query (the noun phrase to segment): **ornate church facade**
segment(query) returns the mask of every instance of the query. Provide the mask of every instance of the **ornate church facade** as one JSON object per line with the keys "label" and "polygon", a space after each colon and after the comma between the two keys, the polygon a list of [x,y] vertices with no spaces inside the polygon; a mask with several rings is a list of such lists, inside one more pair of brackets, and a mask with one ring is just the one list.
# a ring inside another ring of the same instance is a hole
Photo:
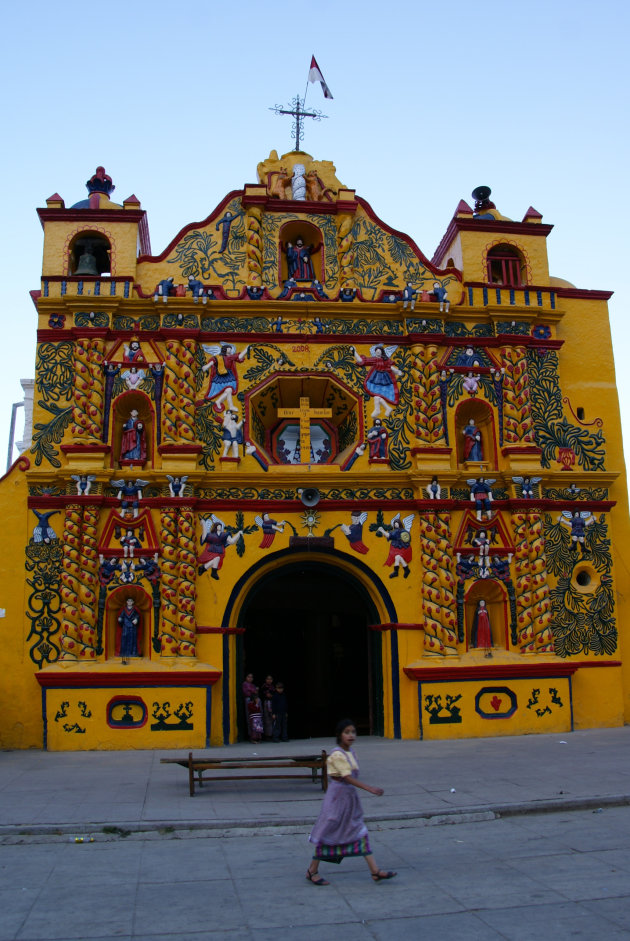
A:
{"label": "ornate church facade", "polygon": [[146,214],[135,196],[116,204],[111,177],[100,167],[88,182],[88,197],[68,208],[57,193],[38,212],[45,233],[41,286],[31,293],[38,316],[32,442],[1,481],[3,598],[0,745],[56,749],[200,748],[248,737],[242,682],[252,672],[256,686],[269,674],[286,685],[291,738],[329,735],[339,715],[353,715],[361,732],[400,738],[443,738],[550,732],[623,724],[628,711],[628,671],[621,659],[621,639],[630,593],[622,551],[629,538],[625,470],[605,291],[578,288],[549,274],[546,243],[551,228],[531,206],[520,223],[500,215],[486,186],[473,191],[475,206],[461,200],[432,259],[377,217],[368,202],[339,182],[333,165],[296,151],[260,162],[256,182],[230,192],[204,221],[184,227],[160,255],[152,255]]}

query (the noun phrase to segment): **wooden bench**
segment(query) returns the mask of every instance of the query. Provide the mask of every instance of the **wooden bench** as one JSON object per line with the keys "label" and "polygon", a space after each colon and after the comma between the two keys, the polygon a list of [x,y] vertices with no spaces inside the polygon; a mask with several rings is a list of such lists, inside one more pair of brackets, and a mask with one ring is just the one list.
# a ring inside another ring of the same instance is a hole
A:
{"label": "wooden bench", "polygon": [[[309,778],[314,782],[318,780],[318,770],[322,790],[327,791],[327,753],[323,749],[320,755],[269,756],[220,759],[208,757],[194,757],[190,752],[187,758],[162,758],[161,763],[177,764],[188,769],[190,796],[195,796],[195,774],[197,774],[199,787],[203,786],[203,772],[208,771],[223,771],[237,769],[257,770],[262,769],[273,769],[268,774],[212,775],[204,780],[246,780],[270,778],[282,778],[286,779]],[[280,769],[294,769],[296,768],[310,768],[310,774],[273,773]]]}

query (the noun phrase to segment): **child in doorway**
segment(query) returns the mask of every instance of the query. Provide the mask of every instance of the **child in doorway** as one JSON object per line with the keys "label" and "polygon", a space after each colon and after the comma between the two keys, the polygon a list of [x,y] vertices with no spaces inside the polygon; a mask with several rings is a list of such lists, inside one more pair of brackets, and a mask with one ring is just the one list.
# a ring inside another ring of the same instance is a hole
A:
{"label": "child in doorway", "polygon": [[263,731],[262,712],[261,700],[257,694],[249,697],[247,701],[248,722],[250,735],[250,741],[254,744],[260,743]]}
{"label": "child in doorway", "polygon": [[287,699],[283,683],[279,681],[276,685],[276,690],[272,695],[273,737],[273,742],[284,741],[288,741],[288,710]]}

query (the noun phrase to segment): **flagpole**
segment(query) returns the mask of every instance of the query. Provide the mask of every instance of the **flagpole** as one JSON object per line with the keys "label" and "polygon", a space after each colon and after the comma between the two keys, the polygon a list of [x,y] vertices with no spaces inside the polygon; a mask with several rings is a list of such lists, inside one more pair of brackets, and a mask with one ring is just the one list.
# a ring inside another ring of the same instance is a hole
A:
{"label": "flagpole", "polygon": [[305,108],[306,97],[307,95],[308,89],[310,82],[309,75],[310,77],[310,65],[309,68],[309,72],[307,76],[307,79],[305,91],[303,102],[303,107]]}

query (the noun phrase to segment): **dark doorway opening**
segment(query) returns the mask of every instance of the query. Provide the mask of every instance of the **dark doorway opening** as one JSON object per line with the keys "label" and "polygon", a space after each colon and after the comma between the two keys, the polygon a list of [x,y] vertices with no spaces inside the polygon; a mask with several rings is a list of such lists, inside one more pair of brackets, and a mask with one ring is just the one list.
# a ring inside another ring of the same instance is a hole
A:
{"label": "dark doorway opening", "polygon": [[[252,672],[257,685],[262,684],[268,674],[285,683],[289,710],[289,735],[291,739],[331,736],[339,719],[351,717],[361,734],[383,734],[382,695],[381,634],[369,630],[369,625],[380,622],[373,603],[359,582],[337,567],[307,560],[288,565],[267,575],[252,589],[241,612],[240,625],[246,629],[240,637],[239,677]],[[239,729],[241,738],[247,738],[242,699],[239,695]]]}

